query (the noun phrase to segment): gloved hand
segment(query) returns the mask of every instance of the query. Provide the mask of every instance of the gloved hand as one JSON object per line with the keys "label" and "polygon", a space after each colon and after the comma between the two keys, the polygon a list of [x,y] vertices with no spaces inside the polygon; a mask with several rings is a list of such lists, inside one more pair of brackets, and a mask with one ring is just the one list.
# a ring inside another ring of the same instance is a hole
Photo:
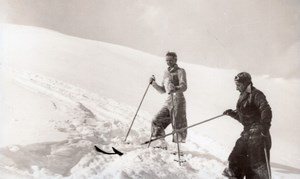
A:
{"label": "gloved hand", "polygon": [[153,82],[154,80],[155,82],[155,77],[156,76],[152,75],[149,80],[149,83],[152,84]]}
{"label": "gloved hand", "polygon": [[268,135],[268,131],[267,129],[263,129],[265,128],[261,125],[256,125],[252,127],[251,127],[249,131],[251,135],[260,135],[264,137],[266,137]]}
{"label": "gloved hand", "polygon": [[228,109],[224,111],[223,114],[224,115],[233,116],[235,113],[235,111],[231,109]]}
{"label": "gloved hand", "polygon": [[169,83],[168,90],[170,91],[168,93],[170,94],[176,92],[176,88],[174,84],[173,83]]}

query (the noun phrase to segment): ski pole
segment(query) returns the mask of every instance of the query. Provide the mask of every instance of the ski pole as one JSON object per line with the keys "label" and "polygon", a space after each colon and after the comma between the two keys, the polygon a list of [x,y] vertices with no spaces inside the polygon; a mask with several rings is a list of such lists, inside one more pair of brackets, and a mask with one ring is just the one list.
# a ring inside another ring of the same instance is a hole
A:
{"label": "ski pole", "polygon": [[167,134],[163,136],[158,137],[154,139],[152,139],[143,143],[142,144],[142,145],[147,144],[150,142],[152,142],[165,137],[175,134],[175,133],[183,131],[189,128],[195,127],[196,126],[210,121],[221,117],[224,116],[225,116],[225,114],[221,114],[221,115],[216,116],[200,122],[184,128],[182,128]]}
{"label": "ski pole", "polygon": [[[145,91],[141,101],[135,114],[130,126],[128,131],[124,140],[125,143],[130,132],[136,117],[140,108],[142,104],[146,94],[149,88],[152,83],[152,82],[153,81],[149,82],[148,87],[147,85],[146,91]],[[154,75],[151,76],[154,78]]]}
{"label": "ski pole", "polygon": [[[153,132],[151,128],[151,133],[149,141],[151,140],[153,136]],[[148,144],[148,149],[150,147],[151,143],[150,141]]]}
{"label": "ski pole", "polygon": [[271,179],[271,167],[269,161],[269,159],[267,154],[266,145],[264,141],[264,152],[266,161],[268,176],[268,178]]}
{"label": "ski pole", "polygon": [[[172,103],[172,122],[173,130],[175,131],[177,130],[176,125],[175,116],[174,111],[175,113],[174,108],[175,108],[174,103],[174,98],[173,93],[171,93]],[[177,148],[178,158],[178,162],[180,167],[181,165],[181,161],[180,154],[181,156],[179,142],[178,140],[180,138],[178,137],[178,133],[179,132],[175,133],[176,137]],[[174,134],[173,137],[174,139]]]}

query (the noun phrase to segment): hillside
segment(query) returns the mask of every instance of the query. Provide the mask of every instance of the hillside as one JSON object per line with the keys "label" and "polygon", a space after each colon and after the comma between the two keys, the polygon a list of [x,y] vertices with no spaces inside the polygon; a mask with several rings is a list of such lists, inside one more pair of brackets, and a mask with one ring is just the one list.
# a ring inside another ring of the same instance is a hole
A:
{"label": "hillside", "polygon": [[[149,138],[151,118],[160,107],[166,97],[157,93],[151,88],[148,93],[129,138],[131,144],[125,145],[121,142],[124,137],[142,95],[147,85],[148,79],[153,73],[159,82],[165,67],[164,59],[132,49],[116,45],[77,38],[40,28],[7,24],[1,24],[1,66],[0,71],[1,111],[1,127],[0,172],[8,176],[19,176],[41,178],[51,177],[63,178],[61,177],[116,178],[159,178],[183,178],[221,178],[220,173],[225,166],[227,157],[241,130],[241,125],[227,116],[190,130],[187,144],[183,146],[186,153],[187,164],[181,168],[172,159],[177,158],[168,152],[137,145]],[[271,132],[273,137],[272,164],[275,178],[293,178],[300,175],[299,148],[300,140],[294,136],[299,135],[297,118],[299,114],[299,101],[295,99],[299,96],[300,84],[298,80],[275,79],[253,75],[254,84],[265,93],[272,107],[274,114]],[[186,69],[188,77],[188,90],[186,94],[187,101],[188,123],[192,124],[220,114],[227,108],[234,108],[238,95],[233,82],[233,77],[239,71],[208,68],[204,66],[188,64],[179,62],[180,66]],[[95,143],[107,150],[111,150],[112,146],[126,153],[123,157],[111,156],[104,156],[96,153],[92,148]]]}

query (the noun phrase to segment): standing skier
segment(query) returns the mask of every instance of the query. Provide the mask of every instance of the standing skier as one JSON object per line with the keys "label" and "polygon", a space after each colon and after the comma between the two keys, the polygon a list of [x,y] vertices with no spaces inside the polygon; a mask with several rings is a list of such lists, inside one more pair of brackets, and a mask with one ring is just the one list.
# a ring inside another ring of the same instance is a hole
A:
{"label": "standing skier", "polygon": [[[158,113],[154,118],[152,122],[152,137],[154,138],[166,135],[164,129],[170,124],[172,124],[174,129],[179,129],[183,128],[187,126],[186,111],[186,103],[185,98],[183,94],[187,88],[186,74],[183,68],[178,67],[177,62],[177,56],[175,52],[168,52],[166,55],[166,62],[169,68],[165,72],[163,78],[162,84],[161,86],[157,84],[154,77],[150,77],[150,82],[157,91],[161,93],[165,93],[169,94],[169,95],[164,105]],[[173,135],[173,142],[184,143],[186,139],[187,133],[187,129],[178,133],[177,132],[178,136],[174,137]],[[167,144],[163,138],[159,142],[158,147],[165,149],[167,149]]]}
{"label": "standing skier", "polygon": [[235,77],[236,89],[241,92],[237,104],[236,111],[229,109],[223,112],[224,114],[232,117],[240,122],[244,126],[244,130],[242,131],[241,136],[237,141],[228,159],[229,163],[229,167],[224,170],[223,175],[234,178],[241,179],[246,175],[246,179],[266,179],[271,177],[270,167],[269,163],[270,159],[271,137],[269,131],[271,125],[272,113],[271,109],[265,96],[262,92],[254,87],[249,73],[241,72]]}

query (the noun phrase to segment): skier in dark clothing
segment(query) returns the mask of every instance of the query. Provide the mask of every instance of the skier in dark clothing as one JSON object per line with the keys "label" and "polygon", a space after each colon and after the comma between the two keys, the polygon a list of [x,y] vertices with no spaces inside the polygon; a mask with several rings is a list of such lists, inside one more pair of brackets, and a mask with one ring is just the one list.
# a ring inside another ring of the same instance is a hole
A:
{"label": "skier in dark clothing", "polygon": [[229,109],[223,112],[224,114],[232,117],[240,122],[244,126],[244,130],[242,131],[241,136],[237,141],[228,159],[230,165],[224,170],[223,175],[232,178],[242,179],[246,176],[246,179],[265,179],[270,178],[271,175],[269,163],[270,159],[271,137],[269,131],[271,125],[272,113],[271,109],[265,96],[262,92],[254,87],[253,86],[250,74],[245,72],[241,72],[235,78],[236,88],[241,93],[237,103],[236,110]]}

